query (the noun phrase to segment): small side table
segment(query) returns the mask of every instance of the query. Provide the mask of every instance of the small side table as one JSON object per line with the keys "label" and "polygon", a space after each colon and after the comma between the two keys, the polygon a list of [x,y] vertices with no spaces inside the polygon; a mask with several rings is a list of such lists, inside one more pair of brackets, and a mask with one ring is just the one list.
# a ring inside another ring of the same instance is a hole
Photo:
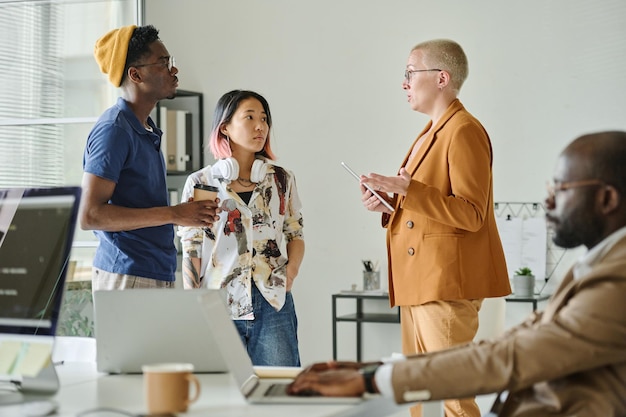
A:
{"label": "small side table", "polygon": [[[337,322],[354,322],[356,325],[356,361],[361,362],[361,343],[362,323],[383,323],[396,324],[400,323],[400,312],[398,307],[395,307],[398,313],[365,313],[363,310],[363,300],[388,300],[388,294],[384,293],[378,293],[358,292],[347,292],[337,293],[332,295],[332,319],[333,341],[333,359],[337,360]],[[352,299],[356,301],[356,313],[345,315],[337,317],[337,299]]]}
{"label": "small side table", "polygon": [[538,294],[531,296],[515,296],[515,294],[510,295],[505,298],[506,302],[513,302],[532,303],[533,312],[537,310],[538,302],[548,300],[551,296],[551,294]]}

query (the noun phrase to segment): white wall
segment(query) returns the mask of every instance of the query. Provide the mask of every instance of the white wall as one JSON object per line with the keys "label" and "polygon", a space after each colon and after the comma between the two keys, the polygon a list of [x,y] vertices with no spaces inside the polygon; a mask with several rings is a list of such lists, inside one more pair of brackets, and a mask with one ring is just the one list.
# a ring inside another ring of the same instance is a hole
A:
{"label": "white wall", "polygon": [[[248,0],[226,1],[188,0],[146,0],[146,22],[156,26],[179,68],[180,88],[205,93],[205,121],[208,132],[216,99],[233,88],[255,89],[269,100],[274,119],[273,145],[282,165],[295,171],[304,209],[307,252],[294,292],[300,323],[301,352],[304,364],[331,357],[331,294],[361,283],[361,259],[385,260],[385,233],[379,226],[379,216],[366,211],[360,204],[358,185],[338,165],[343,159],[360,172],[394,173],[411,143],[428,119],[410,110],[400,84],[410,48],[422,40],[443,37],[455,39],[463,46],[469,58],[470,74],[459,98],[483,123],[491,135],[494,151],[495,201],[542,201],[557,153],[575,136],[600,129],[626,129],[626,3],[622,0],[526,0],[522,2],[441,0],[437,2],[409,0],[379,1],[347,0],[320,0],[313,2],[286,0]],[[397,326],[377,325],[366,326],[366,360],[400,350]],[[341,324],[340,357],[353,357],[352,325]],[[530,305],[507,305],[507,320],[517,321],[530,312]]]}

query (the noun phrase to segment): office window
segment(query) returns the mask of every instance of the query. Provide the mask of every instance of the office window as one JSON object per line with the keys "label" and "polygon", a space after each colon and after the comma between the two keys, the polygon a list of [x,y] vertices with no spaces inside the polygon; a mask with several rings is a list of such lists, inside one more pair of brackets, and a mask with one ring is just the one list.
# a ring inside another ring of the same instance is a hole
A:
{"label": "office window", "polygon": [[0,187],[74,185],[80,184],[82,173],[82,152],[88,132],[99,115],[114,102],[118,92],[100,71],[93,57],[93,47],[98,37],[113,28],[138,22],[140,0],[25,0],[0,3],[0,118]]}
{"label": "office window", "polygon": [[[20,0],[0,3],[0,188],[79,185],[82,177],[82,155],[88,133],[99,115],[115,101],[119,93],[100,72],[93,56],[94,44],[99,37],[113,28],[140,22],[142,0]],[[92,231],[84,231],[77,227],[71,256],[78,270],[89,270],[96,241]]]}

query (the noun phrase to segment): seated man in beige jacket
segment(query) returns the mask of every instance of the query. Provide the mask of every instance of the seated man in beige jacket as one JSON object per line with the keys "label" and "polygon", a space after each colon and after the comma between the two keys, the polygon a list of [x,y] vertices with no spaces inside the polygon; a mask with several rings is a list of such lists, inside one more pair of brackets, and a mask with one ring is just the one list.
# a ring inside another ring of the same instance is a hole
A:
{"label": "seated man in beige jacket", "polygon": [[290,388],[292,395],[308,389],[329,396],[361,395],[365,392],[380,393],[400,403],[463,397],[500,392],[490,415],[505,416],[544,416],[609,417],[626,416],[626,132],[601,132],[578,137],[558,157],[553,182],[546,199],[547,221],[554,232],[554,242],[565,249],[585,245],[589,252],[567,273],[543,313],[535,313],[527,320],[497,339],[468,344],[448,350],[412,356],[398,362],[369,364],[331,362],[313,365],[299,375]]}

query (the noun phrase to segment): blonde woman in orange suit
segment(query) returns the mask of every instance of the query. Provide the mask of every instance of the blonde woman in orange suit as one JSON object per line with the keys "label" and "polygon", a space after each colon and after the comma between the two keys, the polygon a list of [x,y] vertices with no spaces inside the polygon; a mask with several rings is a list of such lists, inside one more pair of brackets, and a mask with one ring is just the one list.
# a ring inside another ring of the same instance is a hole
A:
{"label": "blonde woman in orange suit", "polygon": [[[402,85],[412,110],[428,115],[431,119],[407,152],[397,176],[390,177],[377,174],[362,177],[362,182],[381,192],[396,209],[392,212],[362,186],[364,206],[371,211],[382,212],[382,225],[387,228],[390,304],[400,306],[403,353],[407,355],[439,350],[472,341],[478,328],[478,312],[484,298],[505,296],[511,293],[504,255],[494,216],[492,174],[493,153],[489,137],[482,124],[466,110],[457,97],[468,72],[467,58],[462,48],[454,41],[439,39],[420,43],[410,52]],[[480,417],[480,412],[473,398],[445,402],[446,416]],[[411,410],[412,416],[421,416],[419,405]]]}

